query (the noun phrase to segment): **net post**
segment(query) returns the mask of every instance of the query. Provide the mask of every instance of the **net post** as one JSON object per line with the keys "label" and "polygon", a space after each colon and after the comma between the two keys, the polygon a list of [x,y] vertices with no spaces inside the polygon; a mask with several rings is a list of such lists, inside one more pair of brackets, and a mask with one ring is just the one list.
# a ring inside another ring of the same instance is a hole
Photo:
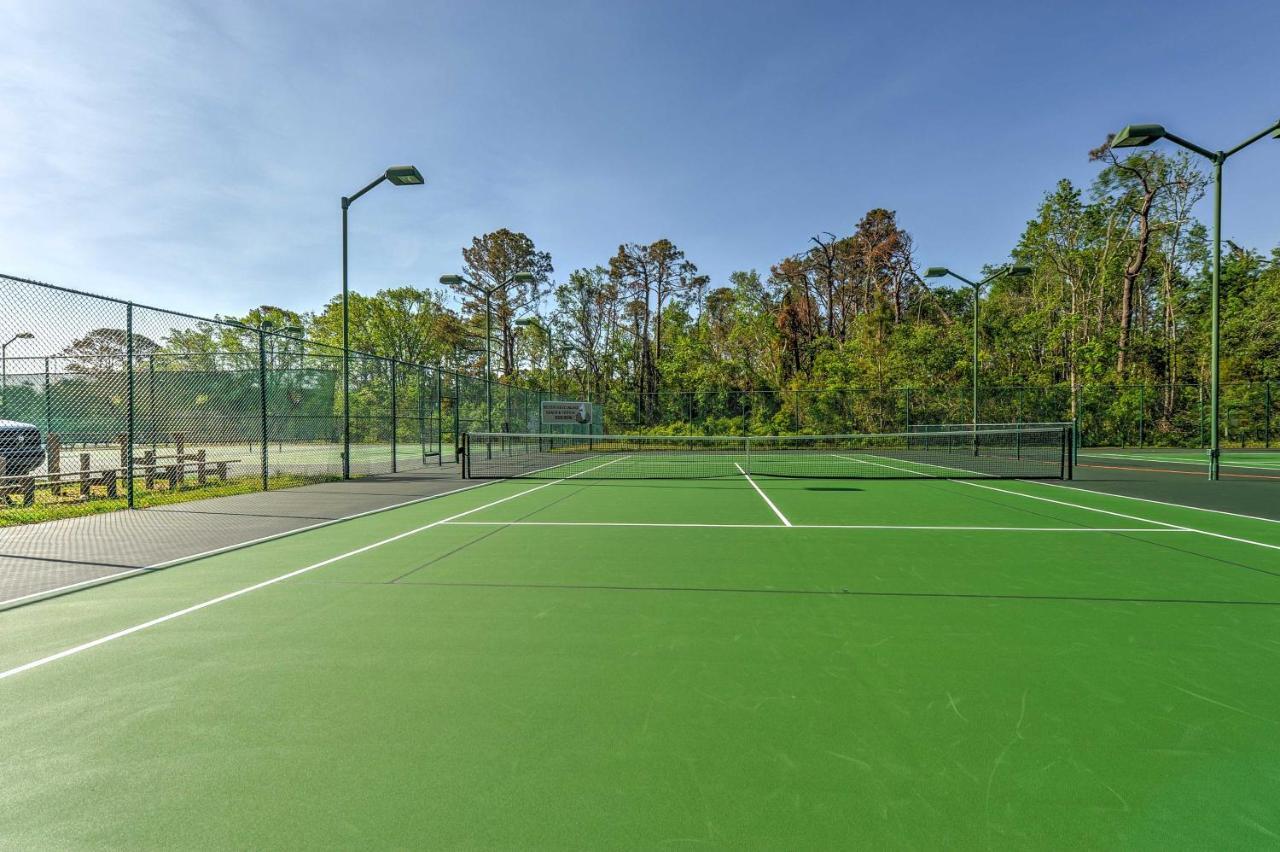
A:
{"label": "net post", "polygon": [[465,479],[469,479],[469,459],[470,455],[469,434],[464,434],[459,436],[462,451],[461,456],[461,478]]}
{"label": "net post", "polygon": [[1074,440],[1073,435],[1074,431],[1071,426],[1067,426],[1062,429],[1062,444],[1063,454],[1062,467],[1064,474],[1064,479],[1072,481],[1074,472],[1073,455],[1072,449],[1074,444]]}

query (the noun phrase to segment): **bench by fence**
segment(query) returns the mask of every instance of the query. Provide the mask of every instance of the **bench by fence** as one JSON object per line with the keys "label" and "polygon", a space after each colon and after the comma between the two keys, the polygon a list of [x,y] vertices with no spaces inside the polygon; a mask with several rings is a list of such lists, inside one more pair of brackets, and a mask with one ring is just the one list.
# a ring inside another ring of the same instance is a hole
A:
{"label": "bench by fence", "polygon": [[0,455],[0,497],[7,506],[11,495],[20,497],[22,506],[29,507],[34,505],[37,488],[48,487],[55,496],[62,496],[67,486],[78,487],[80,501],[92,499],[94,486],[103,488],[108,499],[117,498],[119,494],[120,471],[113,469],[91,470],[91,456],[87,453],[81,453],[79,471],[74,473],[64,473],[59,469],[43,475],[23,475],[11,476],[6,473],[7,465],[4,457]]}
{"label": "bench by fence", "polygon": [[135,477],[140,477],[146,490],[152,490],[163,484],[170,492],[183,488],[189,475],[194,475],[197,486],[205,486],[213,479],[224,483],[230,478],[232,466],[242,463],[240,459],[209,459],[205,449],[187,452],[184,433],[175,433],[174,438],[175,453],[161,456],[154,450],[147,450],[140,456],[129,458],[125,436],[119,436],[121,448],[120,467],[93,469],[90,453],[79,453],[79,470],[63,471],[64,448],[58,435],[49,435],[47,441],[46,474],[8,475],[4,457],[0,454],[0,508],[10,506],[10,497],[18,497],[23,507],[34,507],[37,489],[47,488],[53,497],[63,497],[68,489],[81,501],[93,500],[95,488],[101,489],[105,498],[112,499],[120,497],[131,461]]}

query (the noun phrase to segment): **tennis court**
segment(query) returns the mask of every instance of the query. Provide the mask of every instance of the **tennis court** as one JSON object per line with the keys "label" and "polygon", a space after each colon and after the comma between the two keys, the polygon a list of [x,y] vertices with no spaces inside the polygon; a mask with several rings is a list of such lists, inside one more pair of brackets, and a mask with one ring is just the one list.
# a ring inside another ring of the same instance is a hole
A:
{"label": "tennis court", "polygon": [[459,482],[460,491],[7,612],[0,621],[0,793],[6,846],[230,846],[645,847],[1026,846],[1227,847],[1276,843],[1280,828],[1280,523],[1087,491],[1053,480],[940,479],[938,470],[886,479],[717,472],[704,478],[609,478],[630,457],[613,448],[595,461],[577,457],[556,476]]}
{"label": "tennis court", "polygon": [[[1094,465],[1133,466],[1160,469],[1170,473],[1204,474],[1208,468],[1207,451],[1190,449],[1119,449],[1081,451],[1080,456],[1081,463]],[[1280,451],[1224,448],[1220,460],[1220,475],[1224,477],[1241,478],[1280,479]]]}

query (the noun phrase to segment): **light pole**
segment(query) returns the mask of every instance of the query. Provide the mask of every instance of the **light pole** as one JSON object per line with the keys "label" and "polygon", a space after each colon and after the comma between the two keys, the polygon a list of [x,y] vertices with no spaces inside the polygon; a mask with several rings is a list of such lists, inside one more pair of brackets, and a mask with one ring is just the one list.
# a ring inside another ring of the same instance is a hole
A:
{"label": "light pole", "polygon": [[976,433],[979,421],[979,298],[982,287],[1003,276],[1018,277],[1029,275],[1032,271],[1030,266],[1008,263],[980,281],[975,282],[956,273],[945,267],[930,267],[925,270],[924,278],[935,278],[951,276],[973,288],[973,333],[972,370],[972,424]]}
{"label": "light pole", "polygon": [[349,394],[350,365],[349,332],[348,242],[348,209],[353,202],[384,181],[400,186],[422,185],[425,180],[415,165],[391,166],[383,174],[352,195],[341,197],[342,219],[342,310],[343,384],[343,479],[350,479],[350,446],[351,432]]}
{"label": "light pole", "polygon": [[[486,411],[486,431],[493,433],[492,412],[492,384],[491,361],[492,321],[491,302],[492,294],[505,287],[507,283],[501,283],[482,291],[485,299],[486,334],[485,361]],[[439,280],[442,285],[456,288],[464,284],[475,287],[475,283],[459,275],[442,275]],[[532,273],[521,271],[512,275],[512,283],[532,284],[536,279]]]}
{"label": "light pole", "polygon": [[1219,445],[1219,360],[1221,236],[1222,169],[1226,159],[1269,134],[1280,140],[1280,119],[1266,128],[1226,151],[1211,151],[1169,132],[1162,125],[1150,124],[1125,126],[1111,141],[1111,148],[1126,148],[1147,146],[1163,138],[1210,160],[1213,165],[1214,192],[1213,261],[1211,285],[1211,374],[1209,480],[1219,479],[1220,450]]}
{"label": "light pole", "polygon": [[553,339],[551,331],[537,317],[530,317],[516,320],[516,326],[538,329],[545,337],[547,348],[547,364],[548,370],[547,389],[550,394],[554,396],[554,364]]}
{"label": "light pole", "polygon": [[[585,355],[576,345],[566,343],[560,347],[560,351],[565,360],[565,367],[567,372],[570,367],[569,359],[571,355]],[[587,370],[584,365],[581,384],[583,396],[589,404],[591,400],[591,393],[588,381]]]}
{"label": "light pole", "polygon": [[7,391],[7,347],[18,340],[29,340],[34,339],[34,334],[27,332],[22,332],[16,334],[0,347],[0,415],[7,417],[8,410]]}

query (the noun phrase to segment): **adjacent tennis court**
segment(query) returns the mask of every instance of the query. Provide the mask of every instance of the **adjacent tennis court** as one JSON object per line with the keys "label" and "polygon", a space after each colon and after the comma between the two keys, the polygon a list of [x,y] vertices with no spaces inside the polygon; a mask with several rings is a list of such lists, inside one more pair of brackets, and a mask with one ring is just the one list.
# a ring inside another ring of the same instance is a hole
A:
{"label": "adjacent tennis court", "polygon": [[607,478],[629,455],[616,447],[592,462],[579,457],[557,477],[468,483],[465,490],[7,612],[0,624],[0,794],[6,846],[684,846],[869,846],[1231,846],[1273,843],[1280,834],[1280,523],[1078,490],[1058,481],[770,476],[735,470],[704,478]]}
{"label": "adjacent tennis court", "polygon": [[[1208,467],[1207,451],[1191,449],[1131,449],[1093,450],[1080,453],[1080,462],[1088,464],[1139,467],[1158,469],[1171,473],[1204,474]],[[1221,476],[1232,478],[1280,479],[1280,451],[1245,449],[1236,450],[1224,449],[1220,463]]]}

